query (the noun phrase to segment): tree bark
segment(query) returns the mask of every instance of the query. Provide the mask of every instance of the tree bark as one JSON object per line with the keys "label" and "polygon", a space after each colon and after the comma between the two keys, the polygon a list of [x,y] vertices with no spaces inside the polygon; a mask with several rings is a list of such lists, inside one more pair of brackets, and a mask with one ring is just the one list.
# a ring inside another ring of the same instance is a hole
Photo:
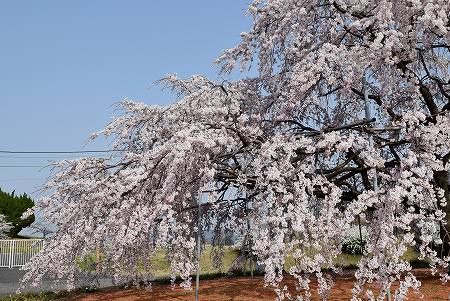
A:
{"label": "tree bark", "polygon": [[448,180],[449,175],[447,171],[434,171],[434,178],[436,185],[440,188],[444,190],[444,196],[446,201],[446,205],[441,207],[443,211],[444,211],[446,215],[445,219],[446,223],[445,225],[441,224],[440,227],[440,237],[443,243],[441,252],[441,256],[445,256],[449,254],[450,248],[450,192]]}

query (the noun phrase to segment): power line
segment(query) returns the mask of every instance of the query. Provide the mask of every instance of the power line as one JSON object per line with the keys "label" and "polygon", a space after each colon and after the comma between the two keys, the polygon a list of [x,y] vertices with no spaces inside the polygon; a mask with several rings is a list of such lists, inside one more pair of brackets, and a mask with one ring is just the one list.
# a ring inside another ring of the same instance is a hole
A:
{"label": "power line", "polygon": [[45,179],[39,178],[18,178],[14,179],[0,179],[0,182],[11,182],[28,181],[42,181]]}
{"label": "power line", "polygon": [[4,155],[0,155],[0,158],[5,158],[22,159],[55,159],[74,158],[78,158],[82,155],[80,154],[81,155],[63,156],[22,156]]}
{"label": "power line", "polygon": [[0,168],[43,168],[47,166],[37,165],[0,165]]}
{"label": "power line", "polygon": [[124,150],[88,150],[68,151],[16,151],[4,150],[0,150],[0,153],[11,154],[74,154],[95,153],[102,153],[117,152],[121,152]]}

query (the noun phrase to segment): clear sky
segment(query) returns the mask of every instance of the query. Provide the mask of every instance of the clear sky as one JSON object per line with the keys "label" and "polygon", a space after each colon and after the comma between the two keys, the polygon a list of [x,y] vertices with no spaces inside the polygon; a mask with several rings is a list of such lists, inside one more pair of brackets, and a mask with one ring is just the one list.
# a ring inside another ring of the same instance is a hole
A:
{"label": "clear sky", "polygon": [[[217,69],[212,63],[222,51],[237,44],[240,39],[239,34],[249,29],[251,19],[244,14],[249,1],[200,0],[190,1],[147,0],[117,1],[110,0],[54,1],[45,0],[35,1],[10,0],[0,2],[0,150],[25,151],[67,151],[87,149],[108,149],[104,141],[86,144],[87,138],[91,133],[101,129],[110,121],[113,104],[125,97],[151,104],[168,104],[172,98],[170,94],[152,83],[168,73],[177,73],[181,76],[204,74],[218,80]],[[38,197],[37,189],[49,174],[48,168],[28,167],[0,167],[0,188],[5,191],[30,194],[34,197]],[[48,165],[48,160],[62,159],[64,155],[0,154],[0,165],[41,166]]]}

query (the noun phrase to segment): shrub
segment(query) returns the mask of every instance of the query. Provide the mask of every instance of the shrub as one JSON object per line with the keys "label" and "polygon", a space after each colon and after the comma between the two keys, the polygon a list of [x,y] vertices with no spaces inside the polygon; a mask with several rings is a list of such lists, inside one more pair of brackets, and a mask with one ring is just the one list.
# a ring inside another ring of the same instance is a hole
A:
{"label": "shrub", "polygon": [[342,243],[342,251],[347,254],[358,255],[359,255],[363,254],[367,241],[367,231],[365,227],[361,225],[361,234],[358,226],[354,226],[352,227],[351,227],[344,239]]}

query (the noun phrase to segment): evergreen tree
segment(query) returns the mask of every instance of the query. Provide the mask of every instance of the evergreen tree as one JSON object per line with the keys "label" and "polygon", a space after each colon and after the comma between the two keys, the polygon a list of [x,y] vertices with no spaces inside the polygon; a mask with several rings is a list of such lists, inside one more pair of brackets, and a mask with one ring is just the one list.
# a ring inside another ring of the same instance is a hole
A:
{"label": "evergreen tree", "polygon": [[10,193],[4,192],[0,189],[0,214],[4,215],[7,222],[12,225],[11,229],[5,234],[10,237],[18,237],[19,232],[24,228],[29,226],[35,221],[34,215],[32,215],[23,220],[21,218],[22,214],[28,209],[33,207],[34,203],[32,199],[24,193],[24,194],[17,196],[14,194],[14,190],[10,195]]}

